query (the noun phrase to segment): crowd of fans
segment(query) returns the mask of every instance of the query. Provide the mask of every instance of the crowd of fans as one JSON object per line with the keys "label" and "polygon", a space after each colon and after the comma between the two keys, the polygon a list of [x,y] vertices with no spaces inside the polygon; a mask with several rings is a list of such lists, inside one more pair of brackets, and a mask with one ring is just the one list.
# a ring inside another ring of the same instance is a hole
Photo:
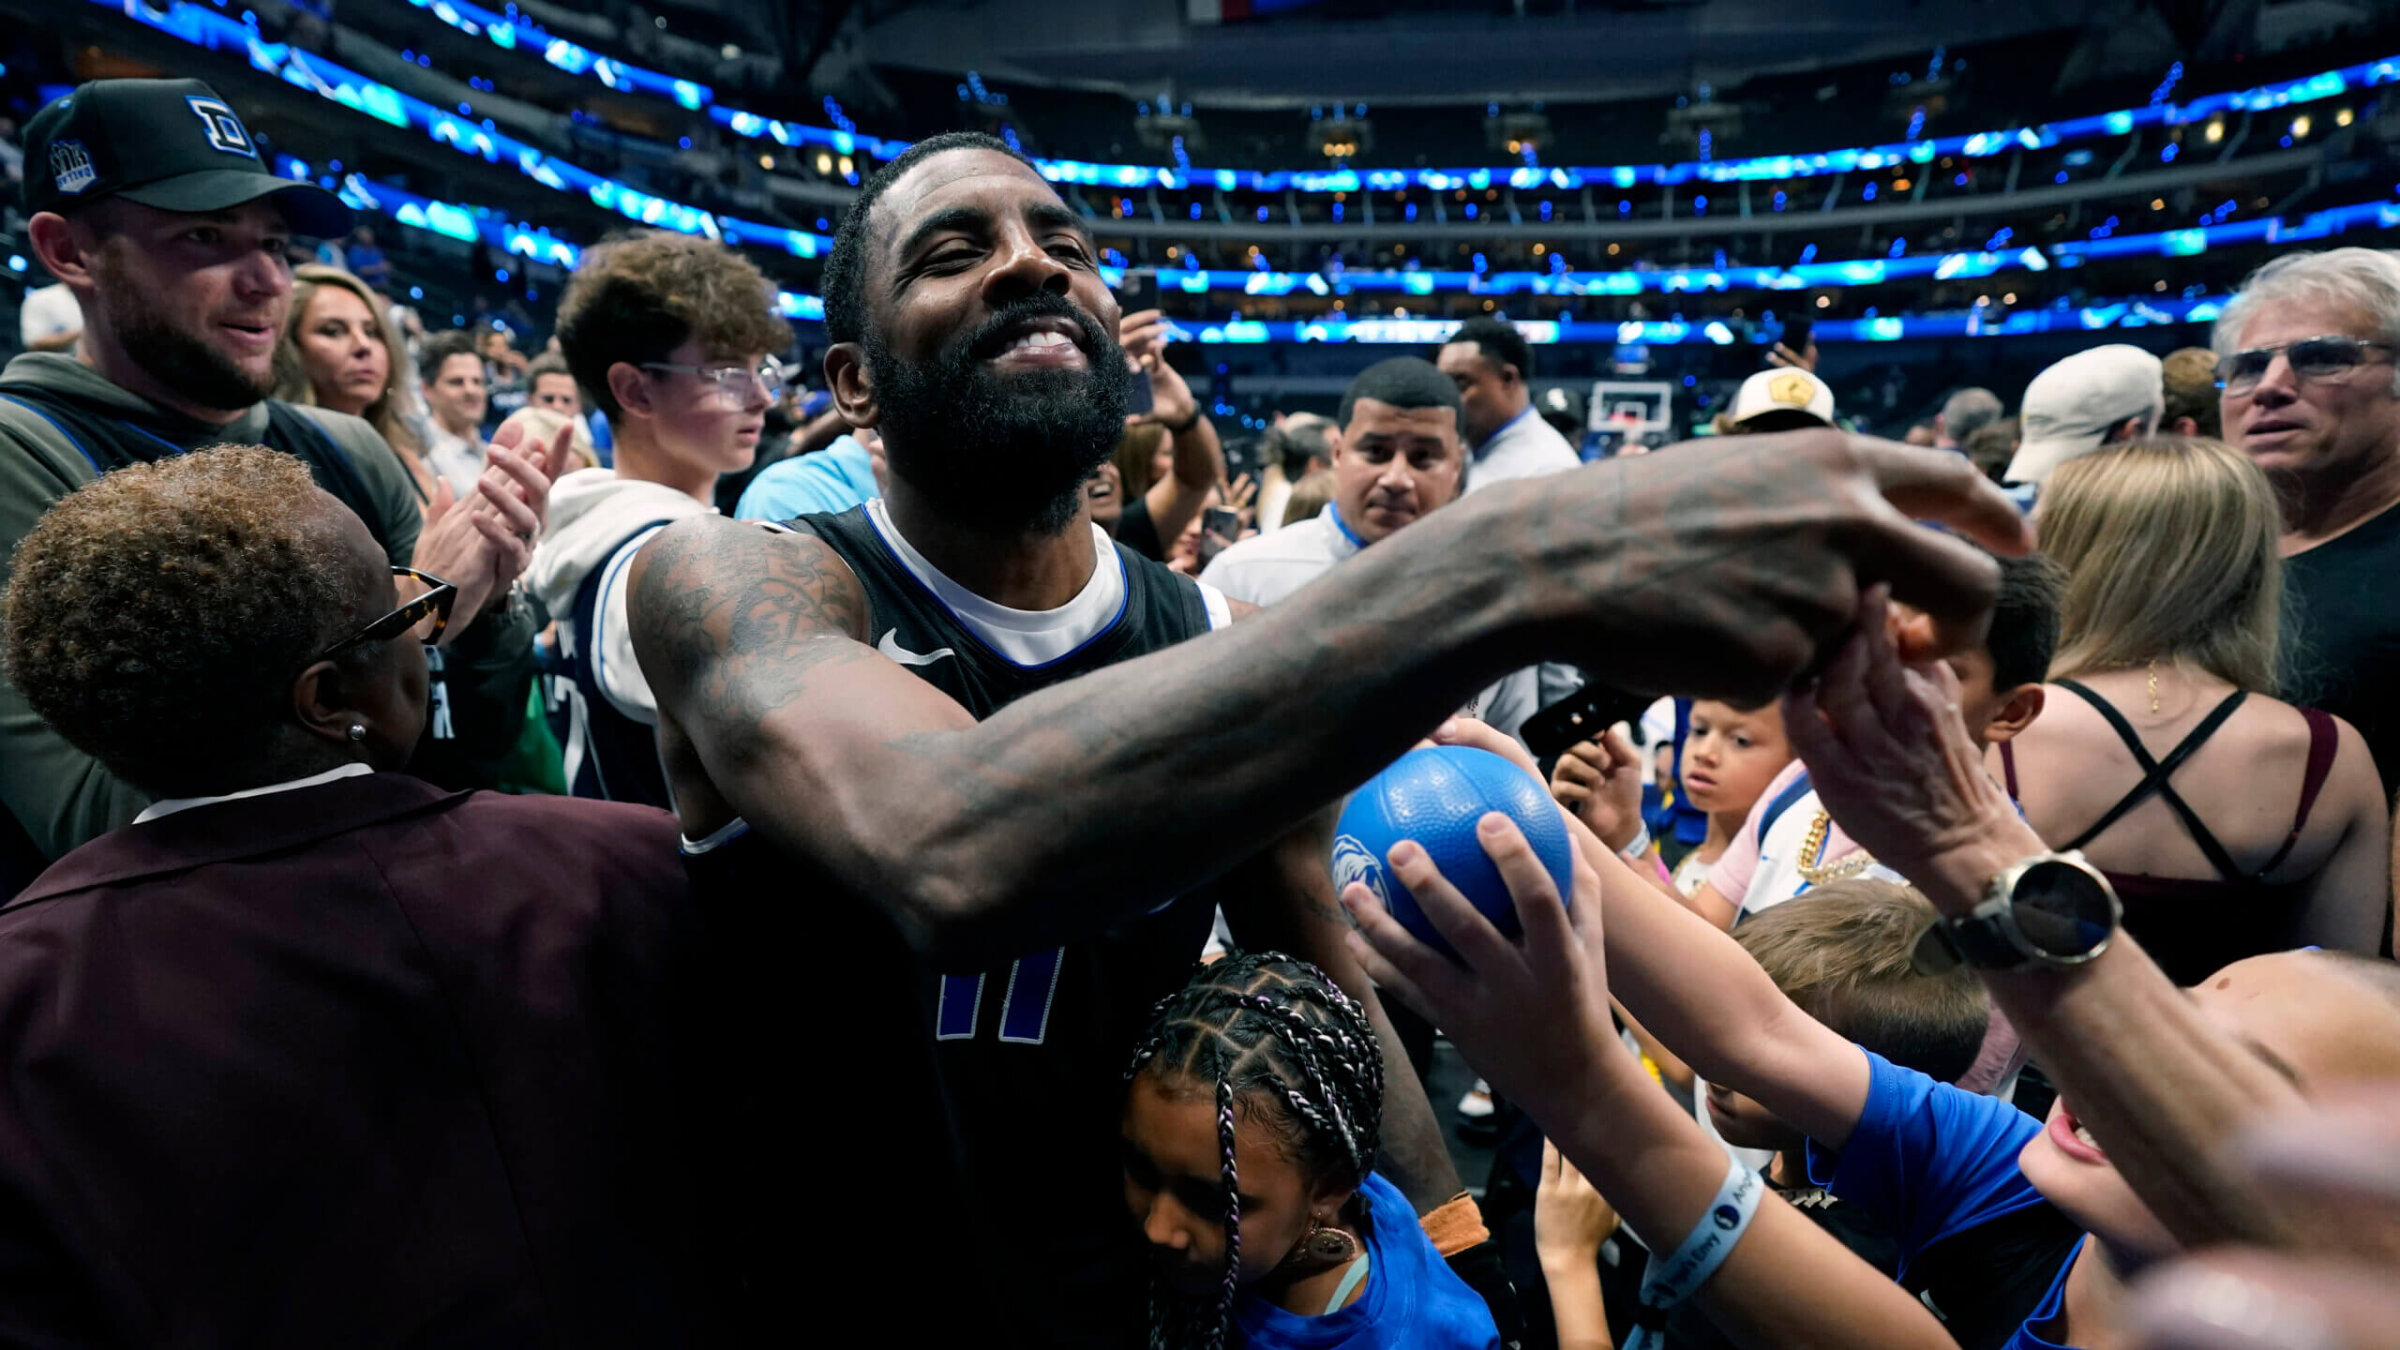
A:
{"label": "crowd of fans", "polygon": [[[540,353],[501,328],[425,333],[334,196],[266,173],[238,119],[198,81],[96,80],[49,106],[26,129],[28,233],[67,302],[0,385],[0,1064],[0,1342],[37,1344],[748,1344],[812,1333],[828,1294],[877,1303],[906,1344],[2360,1346],[2390,1343],[2388,1118],[2336,1107],[2400,1081],[2391,819],[2400,675],[2400,255],[2359,248],[2282,255],[2244,283],[2203,352],[2096,346],[2045,369],[2016,398],[1956,390],[1911,447],[1846,434],[1810,348],[1778,348],[1702,440],[1583,463],[1583,408],[1537,388],[1533,350],[1496,319],[1358,374],[1333,416],[1285,415],[1238,476],[1154,309],[1120,312],[1087,227],[1008,145],[973,134],[927,139],[866,180],[826,262],[826,394],[803,396],[769,278],[715,241],[638,231],[587,250]],[[1504,815],[1475,830],[1523,931],[1506,938],[1466,895],[1458,841],[1402,842],[1383,860],[1452,949],[1439,953],[1392,917],[1394,896],[1329,871],[1341,796],[1421,741],[1498,754],[1547,784],[1575,844],[1565,891]],[[1425,1086],[1437,1027],[1487,1080],[1458,1109],[1501,1140],[1491,1179],[1459,1177]],[[1520,736],[1539,710],[1627,689],[1659,700],[1541,760]],[[800,1101],[802,1072],[868,1104],[839,1123]],[[2295,1166],[2328,1141],[2359,1168]]]}

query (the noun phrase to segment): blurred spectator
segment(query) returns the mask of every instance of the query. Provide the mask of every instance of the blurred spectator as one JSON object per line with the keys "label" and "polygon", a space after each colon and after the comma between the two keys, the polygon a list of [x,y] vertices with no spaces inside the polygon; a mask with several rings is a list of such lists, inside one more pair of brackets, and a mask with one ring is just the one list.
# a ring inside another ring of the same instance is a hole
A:
{"label": "blurred spectator", "polygon": [[421,347],[418,365],[432,422],[426,452],[427,463],[459,494],[469,493],[484,467],[485,449],[481,429],[489,404],[484,362],[477,352],[473,335],[463,330],[452,330],[430,336]]}
{"label": "blurred spectator", "polygon": [[[1129,358],[1149,375],[1153,405],[1150,413],[1127,416],[1127,441],[1156,436],[1150,472],[1138,481],[1127,479],[1115,536],[1137,553],[1159,561],[1168,560],[1167,542],[1178,538],[1202,513],[1209,493],[1222,486],[1226,467],[1218,434],[1185,380],[1164,358],[1169,328],[1158,310],[1146,310],[1122,316],[1119,339]],[[1120,473],[1135,468],[1136,461],[1120,454]]]}
{"label": "blurred spectator", "polygon": [[376,242],[372,227],[362,222],[356,227],[345,249],[350,271],[376,293],[387,293],[391,282],[391,270],[389,262]]}
{"label": "blurred spectator", "polygon": [[1906,429],[1902,438],[1905,444],[1926,448],[1934,448],[1938,443],[1940,434],[1937,425],[1937,419],[1928,418],[1912,422]]}
{"label": "blurred spectator", "polygon": [[2284,637],[2292,701],[2343,717],[2363,734],[2386,784],[2400,784],[2400,717],[2391,696],[2400,686],[2400,608],[2392,602],[2392,579],[2400,576],[2400,438],[2400,377],[2394,374],[2394,352],[2400,349],[2400,258],[2381,250],[2346,248],[2280,258],[2260,269],[2226,307],[2212,335],[2223,385],[2222,414],[2227,434],[2267,473],[2281,503],[2287,587],[2299,622]]}
{"label": "blurred spectator", "polygon": [[2164,409],[2159,427],[2162,433],[2216,439],[2222,438],[2221,399],[2216,377],[2216,354],[2208,348],[2185,348],[2169,353],[2163,360]]}
{"label": "blurred spectator", "polygon": [[12,185],[21,182],[23,178],[24,153],[21,146],[18,126],[12,118],[0,117],[0,179]]}
{"label": "blurred spectator", "polygon": [[2002,418],[1977,429],[1966,438],[1962,448],[1970,460],[1994,483],[2004,483],[2007,467],[2014,459],[2022,440],[2021,422],[2015,418]]}
{"label": "blurred spectator", "polygon": [[880,496],[883,469],[880,436],[872,429],[861,428],[839,436],[826,448],[789,457],[761,473],[742,495],[735,514],[738,519],[782,522],[804,514],[836,514]]}
{"label": "blurred spectator", "polygon": [[599,461],[592,442],[579,388],[562,355],[547,351],[528,363],[526,375],[527,408],[553,413],[566,420],[573,430],[573,447],[579,461],[575,468],[595,467]]}
{"label": "blurred spectator", "polygon": [[[1333,461],[1333,500],[1311,520],[1235,543],[1207,564],[1199,578],[1234,599],[1261,606],[1277,603],[1348,558],[1456,500],[1466,468],[1458,428],[1461,399],[1457,379],[1416,357],[1398,357],[1375,363],[1351,381],[1340,407],[1341,435]],[[1478,715],[1512,735],[1540,705],[1534,669],[1514,672],[1483,692],[1476,701]]]}
{"label": "blurred spectator", "polygon": [[2002,401],[1988,389],[1969,387],[1952,393],[1935,419],[1936,438],[1934,445],[1939,448],[1962,452],[1966,441],[1976,430],[1999,419],[2004,411]]}
{"label": "blurred spectator", "polygon": [[294,404],[319,406],[365,419],[402,460],[421,503],[431,501],[438,478],[426,464],[420,446],[401,413],[401,361],[395,335],[378,315],[373,296],[359,279],[341,270],[309,264],[295,270],[293,297],[279,354],[279,396]]}
{"label": "blurred spectator", "polygon": [[1498,482],[1553,473],[1576,467],[1581,462],[1573,447],[1533,411],[1529,383],[1535,372],[1529,346],[1513,325],[1487,316],[1465,320],[1439,351],[1438,367],[1455,381],[1462,401],[1461,434],[1469,449],[1471,462],[1465,490],[1470,491]]}
{"label": "blurred spectator", "polygon": [[2024,439],[2006,471],[2006,482],[2041,485],[2060,464],[2106,445],[2142,439],[2155,433],[2164,404],[2162,362],[2154,354],[2127,344],[2108,344],[2074,354],[2044,369],[2028,384],[2019,413]]}
{"label": "blurred spectator", "polygon": [[134,823],[85,843],[46,871],[0,921],[0,1194],[1,1341],[53,1345],[353,1345],[417,1334],[462,1344],[683,1344],[691,1337],[684,1141],[657,1105],[680,1092],[690,908],[672,818],[652,810],[491,793],[447,793],[402,773],[428,714],[427,634],[450,615],[450,587],[403,597],[383,545],[293,457],[258,447],[219,447],[117,470],[65,497],[24,539],[3,607],[6,669],[38,714],[151,802]]}
{"label": "blurred spectator", "polygon": [[1725,415],[1730,434],[1760,434],[1832,425],[1835,411],[1834,396],[1829,386],[1811,372],[1795,366],[1758,371],[1744,380]]}
{"label": "blurred spectator", "polygon": [[1259,529],[1271,532],[1284,524],[1284,512],[1295,486],[1308,475],[1330,467],[1339,432],[1330,419],[1317,414],[1303,412],[1286,415],[1260,439],[1261,484],[1258,500]]}
{"label": "blurred spectator", "polygon": [[82,312],[71,289],[62,282],[30,290],[23,297],[20,313],[20,343],[26,351],[72,354],[82,335],[84,324]]}
{"label": "blurred spectator", "polygon": [[488,406],[486,417],[495,423],[527,405],[528,393],[526,381],[527,358],[513,346],[513,334],[505,325],[495,322],[491,327],[477,329],[477,348],[485,363]]}
{"label": "blurred spectator", "polygon": [[2297,710],[2273,699],[2282,585],[2276,502],[2263,476],[2236,451],[2215,440],[2158,439],[2094,453],[2061,466],[2044,490],[2038,519],[2046,549],[2069,572],[2050,683],[2077,697],[2052,696],[2043,715],[2000,751],[2005,777],[2034,830],[2060,849],[2080,849],[2111,878],[2124,905],[2123,924],[2177,983],[2193,984],[2232,960],[2307,944],[2371,953],[2379,946],[2390,905],[2387,804],[2366,747],[2354,731],[2323,712]]}
{"label": "blurred spectator", "polygon": [[[269,175],[253,153],[230,153],[224,143],[249,136],[231,116],[193,117],[193,100],[223,105],[200,81],[102,80],[50,104],[29,127],[29,149],[45,164],[60,141],[111,149],[88,164],[81,192],[65,194],[51,176],[26,185],[30,241],[46,269],[72,288],[89,320],[80,361],[55,353],[26,353],[0,379],[0,558],[7,555],[49,505],[99,473],[237,437],[294,456],[364,521],[393,564],[413,566],[459,584],[459,614],[440,652],[436,710],[413,766],[422,776],[455,784],[486,784],[522,729],[530,688],[531,613],[511,593],[547,504],[546,456],[510,451],[492,481],[451,509],[421,514],[401,463],[367,422],[325,409],[298,408],[268,397],[291,300],[291,279],[276,260],[293,227],[339,235],[350,214],[329,192]],[[47,727],[11,690],[0,690],[0,798],[49,857],[130,820],[146,797]]]}
{"label": "blurred spectator", "polygon": [[1567,443],[1579,453],[1588,430],[1587,415],[1587,401],[1582,393],[1564,386],[1554,386],[1542,392],[1535,402],[1541,417],[1555,429]]}
{"label": "blurred spectator", "polygon": [[655,738],[656,706],[632,644],[623,580],[637,550],[674,520],[713,513],[718,476],[747,468],[755,455],[773,396],[760,369],[769,354],[790,345],[791,330],[774,312],[774,288],[747,257],[706,238],[652,231],[588,250],[560,302],[557,335],[574,383],[590,389],[618,433],[614,469],[586,469],[561,479],[555,493],[552,530],[536,551],[527,579],[558,622],[560,647],[573,673],[566,691],[570,713],[564,748],[576,795],[672,806]]}
{"label": "blurred spectator", "polygon": [[1301,521],[1317,518],[1332,502],[1336,489],[1335,476],[1331,468],[1310,472],[1294,485],[1286,500],[1281,525],[1287,527]]}

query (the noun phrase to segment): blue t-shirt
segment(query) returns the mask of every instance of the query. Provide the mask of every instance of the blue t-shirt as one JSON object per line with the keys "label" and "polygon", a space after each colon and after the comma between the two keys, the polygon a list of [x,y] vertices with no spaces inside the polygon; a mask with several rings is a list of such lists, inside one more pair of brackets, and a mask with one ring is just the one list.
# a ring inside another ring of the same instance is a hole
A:
{"label": "blue t-shirt", "polygon": [[736,519],[780,522],[805,514],[842,512],[880,495],[873,476],[869,451],[853,437],[846,435],[819,451],[794,457],[766,467],[745,488],[735,510]]}
{"label": "blue t-shirt", "polygon": [[1450,1269],[1424,1232],[1407,1200],[1389,1183],[1371,1172],[1360,1189],[1370,1202],[1369,1267],[1365,1292],[1348,1306],[1333,1313],[1313,1317],[1292,1313],[1256,1296],[1242,1296],[1235,1308],[1238,1344],[1263,1350],[1376,1350],[1387,1347],[1411,1350],[1497,1350],[1501,1340],[1486,1303]]}
{"label": "blue t-shirt", "polygon": [[2057,1350],[2057,1343],[2043,1335],[2062,1311],[2064,1278],[2084,1237],[2025,1180],[2016,1159],[2043,1124],[2010,1104],[1946,1084],[1865,1051],[1871,1067],[1870,1091],[1857,1126],[1839,1155],[1812,1142],[1807,1150],[1811,1178],[1846,1202],[1884,1218],[1898,1242],[1898,1277],[1944,1318],[1963,1347],[1997,1346],[2012,1350]]}

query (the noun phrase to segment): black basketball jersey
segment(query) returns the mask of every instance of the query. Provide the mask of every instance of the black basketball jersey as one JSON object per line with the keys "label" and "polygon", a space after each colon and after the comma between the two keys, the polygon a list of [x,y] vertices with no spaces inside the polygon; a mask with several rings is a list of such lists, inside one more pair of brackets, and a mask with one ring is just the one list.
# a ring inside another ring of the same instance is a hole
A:
{"label": "black basketball jersey", "polygon": [[[915,958],[869,897],[844,894],[828,880],[805,884],[807,867],[738,829],[730,840],[692,847],[696,879],[718,916],[773,909],[799,952],[769,942],[743,951],[738,916],[725,929],[742,961],[791,964],[783,977],[753,963],[760,988],[780,987],[791,1001],[757,1016],[794,1034],[785,1070],[810,1087],[749,1103],[774,1115],[793,1142],[833,1125],[872,1143],[862,1168],[829,1151],[799,1167],[770,1141],[785,1186],[830,1204],[801,1268],[763,1261],[769,1303],[806,1292],[817,1309],[849,1305],[868,1290],[915,1293],[894,1342],[957,1334],[979,1345],[1114,1346],[1141,1341],[1147,1283],[1142,1246],[1124,1204],[1118,1134],[1125,1062],[1155,1003],[1185,981],[1206,940],[1214,911],[1204,898],[1177,899],[1089,941],[1021,955],[983,970],[936,970]],[[1036,661],[979,631],[935,587],[956,588],[911,570],[908,553],[874,504],[837,515],[802,516],[790,528],[817,534],[850,566],[866,596],[874,646],[982,718],[1035,691],[1190,638],[1224,621],[1223,602],[1167,568],[1112,545],[1099,560],[1122,575],[1122,601],[1069,650]],[[839,1120],[810,1121],[826,1092],[840,1097]]]}

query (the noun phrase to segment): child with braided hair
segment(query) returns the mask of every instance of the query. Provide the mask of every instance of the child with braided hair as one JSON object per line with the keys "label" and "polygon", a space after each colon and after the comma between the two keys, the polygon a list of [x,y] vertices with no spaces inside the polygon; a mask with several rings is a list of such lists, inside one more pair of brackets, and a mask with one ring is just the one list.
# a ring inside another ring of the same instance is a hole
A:
{"label": "child with braided hair", "polygon": [[1443,1261],[1398,1190],[1372,1172],[1383,1106],[1382,1059],[1365,1011],[1315,966],[1278,953],[1235,953],[1199,969],[1183,989],[1161,1001],[1130,1065],[1122,1126],[1126,1201],[1153,1255],[1151,1347],[1212,1347],[1497,1347],[1499,1335],[1484,1303]]}

